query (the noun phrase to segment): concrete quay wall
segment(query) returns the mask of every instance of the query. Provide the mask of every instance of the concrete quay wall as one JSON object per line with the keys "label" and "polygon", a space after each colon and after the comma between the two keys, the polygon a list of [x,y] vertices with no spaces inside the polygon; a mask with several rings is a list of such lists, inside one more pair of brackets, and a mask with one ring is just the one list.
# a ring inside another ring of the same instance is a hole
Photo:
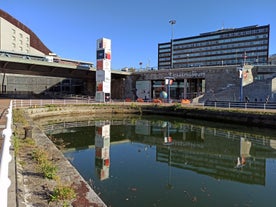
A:
{"label": "concrete quay wall", "polygon": [[54,108],[48,107],[36,108],[32,108],[28,109],[28,113],[32,119],[35,119],[43,117],[59,116],[64,115],[74,116],[78,115],[77,119],[83,116],[92,116],[96,114],[156,114],[174,116],[185,118],[189,118],[222,122],[228,123],[239,124],[246,124],[246,126],[251,126],[274,128],[276,127],[276,110],[252,109],[218,108],[198,106],[190,105],[168,104],[140,103],[126,102],[122,103],[99,105],[87,105],[55,106]]}
{"label": "concrete quay wall", "polygon": [[185,107],[169,106],[161,107],[163,106],[147,107],[142,108],[143,114],[154,114],[175,116],[179,117],[197,119],[208,121],[213,121],[223,123],[237,124],[241,124],[248,127],[249,126],[262,127],[275,129],[276,125],[276,110],[272,110],[254,109],[231,109],[223,108],[201,107]]}
{"label": "concrete quay wall", "polygon": [[[76,189],[77,198],[76,202],[80,205],[84,205],[102,207],[106,207],[106,205],[101,199],[88,184],[79,173],[64,156],[62,153],[52,142],[40,129],[39,127],[35,126],[32,131],[33,137],[37,145],[54,156],[52,159],[55,160],[55,165],[58,166],[58,173],[60,176],[63,183],[71,183],[73,182]],[[20,187],[20,189],[24,189],[24,187]]]}

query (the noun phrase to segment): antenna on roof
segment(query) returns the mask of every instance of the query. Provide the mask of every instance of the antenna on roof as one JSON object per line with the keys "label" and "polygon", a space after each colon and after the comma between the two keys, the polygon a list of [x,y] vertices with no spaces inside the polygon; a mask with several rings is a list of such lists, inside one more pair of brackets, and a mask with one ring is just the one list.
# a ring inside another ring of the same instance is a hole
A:
{"label": "antenna on roof", "polygon": [[222,23],[222,28],[221,28],[223,31],[224,27],[224,20]]}

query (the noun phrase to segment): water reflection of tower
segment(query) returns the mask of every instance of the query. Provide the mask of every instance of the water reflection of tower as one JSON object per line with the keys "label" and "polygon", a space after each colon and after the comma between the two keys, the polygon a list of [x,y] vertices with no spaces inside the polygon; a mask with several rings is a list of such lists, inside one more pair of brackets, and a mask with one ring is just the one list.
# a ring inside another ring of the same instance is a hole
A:
{"label": "water reflection of tower", "polygon": [[103,180],[109,178],[110,158],[110,124],[105,123],[101,122],[97,122],[95,128],[95,165],[96,173],[100,180]]}

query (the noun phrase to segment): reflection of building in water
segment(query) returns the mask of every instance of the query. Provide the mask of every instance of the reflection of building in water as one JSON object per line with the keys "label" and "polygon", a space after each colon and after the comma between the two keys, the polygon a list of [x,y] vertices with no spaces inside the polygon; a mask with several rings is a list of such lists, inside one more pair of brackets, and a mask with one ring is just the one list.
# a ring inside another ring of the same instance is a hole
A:
{"label": "reflection of building in water", "polygon": [[244,158],[246,158],[250,157],[250,151],[252,143],[248,140],[245,138],[241,137],[240,144],[240,156]]}
{"label": "reflection of building in water", "polygon": [[151,129],[151,125],[150,121],[146,120],[137,120],[135,126],[135,133],[137,134],[146,135],[150,135]]}
{"label": "reflection of building in water", "polygon": [[[59,132],[64,128],[71,128],[75,132],[77,126],[95,126],[95,139],[96,155],[95,162],[98,174],[101,179],[109,177],[109,166],[110,124],[112,128],[112,142],[118,142],[124,140],[142,143],[153,146],[157,146],[156,159],[161,162],[171,163],[172,166],[191,170],[218,178],[233,180],[246,183],[260,184],[264,185],[267,174],[266,169],[266,162],[268,158],[276,158],[276,142],[274,134],[270,135],[266,133],[261,133],[258,129],[258,133],[248,131],[219,128],[218,126],[214,127],[200,125],[193,123],[178,123],[171,122],[169,129],[167,129],[165,122],[161,121],[140,120],[126,120],[114,120],[107,122],[100,123],[96,121],[92,121],[84,123],[64,123],[56,126]],[[246,165],[240,170],[236,169],[237,157],[240,157],[240,162],[242,156],[246,156]],[[168,146],[164,146],[164,138],[167,132],[173,138],[173,142],[168,150]],[[82,142],[74,141],[78,148],[87,147],[87,142]],[[52,125],[48,132],[54,133]],[[94,142],[89,144],[94,147]]]}
{"label": "reflection of building in water", "polygon": [[110,126],[109,124],[101,123],[100,122],[96,124],[95,129],[95,166],[97,175],[101,181],[102,180],[109,178],[110,158]]}
{"label": "reflection of building in water", "polygon": [[218,154],[215,152],[211,152],[211,149],[202,148],[198,149],[195,147],[190,148],[186,147],[176,147],[170,146],[170,150],[165,146],[158,146],[156,156],[157,161],[164,162],[169,164],[174,167],[181,168],[193,171],[220,179],[232,180],[247,183],[265,185],[265,164],[266,162],[264,158],[254,158],[254,160],[247,160],[247,165],[242,170],[238,170],[234,167],[237,156],[228,154],[226,155],[222,154]]}
{"label": "reflection of building in water", "polygon": [[[174,167],[186,169],[211,176],[220,179],[232,180],[245,183],[250,183],[254,184],[265,185],[266,169],[266,158],[271,157],[276,157],[276,152],[271,140],[263,137],[254,136],[241,132],[231,131],[217,128],[213,128],[194,125],[188,125],[184,124],[181,126],[176,128],[172,126],[170,129],[170,133],[174,138],[173,144],[168,147],[163,145],[161,137],[164,129],[162,125],[156,126],[152,126],[152,132],[149,140],[149,137],[138,136],[139,141],[158,146],[157,147],[156,159],[161,162],[165,162]],[[241,170],[236,168],[236,164],[238,155],[244,165]]]}

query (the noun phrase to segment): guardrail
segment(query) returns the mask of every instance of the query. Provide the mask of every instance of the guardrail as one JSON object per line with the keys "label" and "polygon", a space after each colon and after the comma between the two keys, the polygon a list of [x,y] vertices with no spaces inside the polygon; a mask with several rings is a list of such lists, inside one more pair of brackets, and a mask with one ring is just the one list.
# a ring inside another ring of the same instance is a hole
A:
{"label": "guardrail", "polygon": [[238,108],[251,109],[249,108],[256,109],[265,109],[263,110],[270,109],[276,109],[276,103],[274,102],[267,102],[269,103],[261,102],[238,102],[220,101],[206,101],[204,104],[204,106],[214,107],[229,108]]}
{"label": "guardrail", "polygon": [[8,178],[9,170],[9,163],[12,159],[11,155],[10,154],[11,138],[12,134],[12,100],[8,109],[7,120],[6,128],[3,131],[2,135],[4,139],[2,147],[1,157],[0,164],[0,196],[1,206],[6,207],[7,207],[8,203],[8,189],[11,183],[10,179]]}
{"label": "guardrail", "polygon": [[94,99],[14,99],[13,102],[13,108],[21,108],[32,107],[36,107],[48,105],[52,105],[54,104],[59,105],[63,105],[82,104],[88,104],[95,103]]}

